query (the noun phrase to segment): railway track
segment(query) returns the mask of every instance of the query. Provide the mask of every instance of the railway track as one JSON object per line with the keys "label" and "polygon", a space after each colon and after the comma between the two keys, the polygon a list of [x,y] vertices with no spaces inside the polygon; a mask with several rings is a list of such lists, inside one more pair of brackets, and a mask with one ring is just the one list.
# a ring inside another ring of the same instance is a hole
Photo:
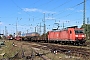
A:
{"label": "railway track", "polygon": [[45,50],[50,50],[52,52],[57,51],[59,53],[63,53],[70,56],[76,56],[83,57],[85,59],[90,59],[90,49],[82,48],[73,47],[67,46],[62,46],[64,45],[61,46],[60,44],[60,46],[56,44],[55,46],[55,44],[45,43],[38,43],[42,46],[35,46],[33,47],[40,48],[41,48]]}
{"label": "railway track", "polygon": [[[86,47],[86,46],[79,46],[79,47],[78,46],[71,46],[71,45],[60,45],[60,44],[52,44],[52,43],[36,43],[36,42],[29,42],[29,41],[13,41],[16,42],[17,45],[19,44],[21,46],[22,45],[22,48],[21,48],[22,52],[24,48],[26,48],[27,45],[28,50],[26,50],[25,52],[22,53],[26,53],[26,52],[30,54],[28,55],[27,54],[25,55],[25,58],[29,59],[28,58],[33,60],[33,58],[35,58],[35,56],[37,56],[41,58],[44,60],[45,59],[48,60],[47,57],[45,57],[45,55],[41,54],[35,50],[34,50],[34,55],[31,52],[29,53],[30,50],[30,47],[38,48],[38,49],[46,50],[49,51],[49,52],[54,53],[54,52],[57,52],[57,53],[62,53],[69,56],[83,57],[84,59],[86,59],[86,60],[90,60],[90,48]],[[17,44],[17,43],[19,43]],[[36,44],[34,45],[34,44]],[[36,55],[37,54],[37,55]]]}
{"label": "railway track", "polygon": [[[81,56],[79,57],[87,58],[88,57],[89,59],[90,55],[90,46],[86,45],[86,44],[82,46],[78,46],[68,45],[62,45],[58,44],[46,43],[37,43],[41,45],[41,46],[36,46],[36,48],[38,48],[42,47],[42,48],[42,49],[47,50],[51,50],[52,51],[56,50],[61,53],[64,53],[68,55]],[[44,47],[42,46],[46,46],[47,47]],[[34,45],[34,47],[35,47],[35,46]]]}

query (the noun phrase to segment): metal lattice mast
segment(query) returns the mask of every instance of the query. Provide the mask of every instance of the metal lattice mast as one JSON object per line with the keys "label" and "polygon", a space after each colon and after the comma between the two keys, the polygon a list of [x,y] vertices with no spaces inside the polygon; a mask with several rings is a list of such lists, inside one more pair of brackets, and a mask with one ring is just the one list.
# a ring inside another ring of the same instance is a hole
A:
{"label": "metal lattice mast", "polygon": [[85,13],[86,5],[86,0],[84,0],[84,6],[83,17],[83,26],[85,23],[85,15],[86,11]]}
{"label": "metal lattice mast", "polygon": [[18,35],[17,32],[17,22],[18,18],[17,17],[16,24],[16,37]]}
{"label": "metal lattice mast", "polygon": [[40,24],[40,36],[41,34],[41,22]]}
{"label": "metal lattice mast", "polygon": [[87,24],[89,24],[89,16],[87,19]]}
{"label": "metal lattice mast", "polygon": [[45,22],[45,12],[44,14],[44,35],[46,33],[46,29]]}
{"label": "metal lattice mast", "polygon": [[5,25],[5,36],[7,36],[7,27]]}

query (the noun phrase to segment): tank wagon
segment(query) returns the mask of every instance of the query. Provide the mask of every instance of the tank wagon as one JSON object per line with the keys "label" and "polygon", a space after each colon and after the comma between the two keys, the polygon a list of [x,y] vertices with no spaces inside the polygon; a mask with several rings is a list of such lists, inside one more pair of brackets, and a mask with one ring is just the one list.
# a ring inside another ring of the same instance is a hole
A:
{"label": "tank wagon", "polygon": [[23,35],[25,36],[22,36],[22,40],[29,40],[30,41],[34,39],[40,35],[36,32],[31,32],[33,33],[27,33]]}
{"label": "tank wagon", "polygon": [[68,27],[65,29],[64,29],[57,31],[49,31],[48,34],[48,40],[49,42],[53,42],[66,43],[67,44],[68,43],[77,45],[75,44],[81,44],[85,43],[86,40],[85,39],[84,29],[80,28],[79,28],[76,26],[71,26],[73,27]]}

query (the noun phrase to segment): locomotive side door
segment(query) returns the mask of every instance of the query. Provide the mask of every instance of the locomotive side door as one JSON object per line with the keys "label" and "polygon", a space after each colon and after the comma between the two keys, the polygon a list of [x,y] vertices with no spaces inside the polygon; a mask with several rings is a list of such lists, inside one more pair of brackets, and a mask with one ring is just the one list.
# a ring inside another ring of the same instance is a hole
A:
{"label": "locomotive side door", "polygon": [[69,30],[69,39],[72,40],[73,40],[73,34],[72,30]]}
{"label": "locomotive side door", "polygon": [[70,41],[72,38],[72,31],[70,29]]}

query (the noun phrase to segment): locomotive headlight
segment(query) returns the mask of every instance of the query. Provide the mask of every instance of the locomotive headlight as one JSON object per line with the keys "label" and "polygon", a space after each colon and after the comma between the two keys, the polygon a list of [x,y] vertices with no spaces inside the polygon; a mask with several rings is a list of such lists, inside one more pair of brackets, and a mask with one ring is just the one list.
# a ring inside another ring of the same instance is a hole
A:
{"label": "locomotive headlight", "polygon": [[78,37],[78,35],[75,35],[75,37]]}
{"label": "locomotive headlight", "polygon": [[83,34],[82,37],[85,37]]}

